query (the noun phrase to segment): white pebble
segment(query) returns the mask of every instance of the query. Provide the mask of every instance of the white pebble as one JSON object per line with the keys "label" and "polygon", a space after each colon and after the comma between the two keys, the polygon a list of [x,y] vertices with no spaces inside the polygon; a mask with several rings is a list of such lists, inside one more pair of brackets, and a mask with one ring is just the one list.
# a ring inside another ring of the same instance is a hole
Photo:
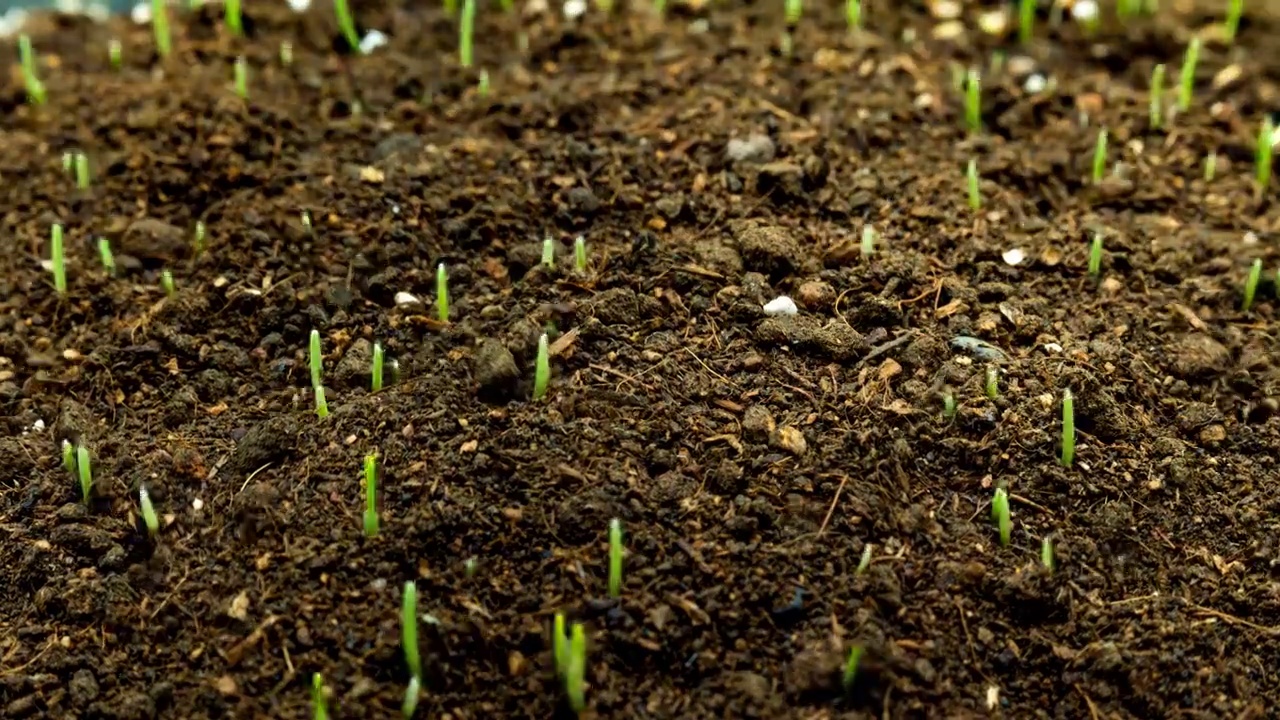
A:
{"label": "white pebble", "polygon": [[1025,258],[1025,252],[1020,248],[1014,248],[1003,252],[1002,257],[1005,263],[1011,266],[1016,266],[1023,262]]}
{"label": "white pebble", "polygon": [[199,498],[193,499],[192,505],[193,509],[198,512],[204,507],[204,502]]}
{"label": "white pebble", "polygon": [[291,9],[298,13],[302,13],[309,9],[312,0],[288,0],[288,4]]}
{"label": "white pebble", "polygon": [[1079,0],[1071,6],[1071,13],[1074,20],[1083,23],[1088,23],[1097,19],[1099,12],[1098,3],[1094,0]]}
{"label": "white pebble", "polygon": [[563,5],[563,13],[565,18],[569,20],[575,20],[585,14],[587,8],[587,4],[586,0],[566,0]]}
{"label": "white pebble", "polygon": [[388,37],[383,33],[377,30],[370,30],[361,40],[359,45],[361,54],[369,54],[378,48],[385,46],[388,42]]}
{"label": "white pebble", "polygon": [[1047,85],[1046,77],[1040,73],[1033,73],[1027,77],[1024,83],[1024,91],[1030,94],[1037,94],[1043,91]]}
{"label": "white pebble", "polygon": [[130,12],[130,16],[133,22],[137,24],[148,24],[151,20],[151,9],[150,4],[145,2],[134,5]]}
{"label": "white pebble", "polygon": [[789,316],[798,314],[798,308],[794,301],[789,297],[784,295],[776,298],[763,306],[764,314],[772,316],[785,315]]}

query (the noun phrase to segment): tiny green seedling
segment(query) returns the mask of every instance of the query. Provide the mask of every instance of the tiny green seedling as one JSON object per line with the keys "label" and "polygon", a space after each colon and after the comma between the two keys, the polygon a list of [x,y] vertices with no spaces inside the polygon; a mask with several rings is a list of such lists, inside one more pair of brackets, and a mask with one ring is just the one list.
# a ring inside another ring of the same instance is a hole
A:
{"label": "tiny green seedling", "polygon": [[294,61],[293,48],[292,44],[286,41],[282,41],[279,48],[279,58],[282,66],[287,68],[292,66]]}
{"label": "tiny green seedling", "polygon": [[555,255],[555,247],[553,238],[548,236],[544,238],[541,259],[541,264],[545,267],[549,269],[554,267]]}
{"label": "tiny green seedling", "polygon": [[1255,259],[1246,280],[1243,292],[1242,312],[1248,312],[1252,307],[1262,272],[1262,259]]}
{"label": "tiny green seedling", "polygon": [[957,410],[957,406],[954,394],[949,388],[943,392],[943,417],[949,420],[955,417]]}
{"label": "tiny green seedling", "polygon": [[567,653],[564,677],[565,691],[569,706],[573,712],[580,714],[585,708],[584,683],[586,660],[586,651],[585,628],[581,623],[574,623],[571,627]]}
{"label": "tiny green seedling", "polygon": [[305,209],[300,212],[300,221],[305,232],[309,235],[314,235],[314,228],[311,214]]}
{"label": "tiny green seedling", "polygon": [[80,487],[82,492],[82,498],[87,506],[90,502],[93,484],[93,480],[89,450],[82,444],[76,448],[76,462]]}
{"label": "tiny green seedling", "polygon": [[62,154],[62,164],[64,172],[69,174],[73,174],[75,159],[77,153],[69,151]]}
{"label": "tiny green seedling", "polygon": [[91,180],[88,157],[83,152],[75,153],[74,162],[74,167],[77,189],[82,190],[87,190],[90,186]]}
{"label": "tiny green seedling", "polygon": [[1046,536],[1042,539],[1041,554],[1041,563],[1044,568],[1051,572],[1055,569],[1055,564],[1054,550],[1051,538]]}
{"label": "tiny green seedling", "polygon": [[566,668],[568,651],[566,629],[566,622],[564,614],[559,612],[554,616],[552,634],[552,641],[553,659],[557,676],[563,678]]}
{"label": "tiny green seedling", "polygon": [[139,485],[139,501],[141,514],[146,528],[150,536],[155,537],[158,533],[159,525],[158,517],[145,485]]}
{"label": "tiny green seedling", "polygon": [[865,543],[859,562],[855,570],[855,577],[859,576],[865,573],[870,566],[872,561],[873,547],[872,543]]}
{"label": "tiny green seedling", "polygon": [[463,562],[464,578],[468,580],[473,579],[478,571],[478,561],[475,557],[471,557]]}
{"label": "tiny green seedling", "polygon": [[449,323],[449,301],[448,278],[446,265],[443,262],[438,264],[436,275],[436,303],[438,320],[442,323]]}
{"label": "tiny green seedling", "polygon": [[993,401],[999,398],[998,379],[998,369],[994,366],[987,366],[985,373],[985,392],[988,398]]}
{"label": "tiny green seedling", "polygon": [[108,45],[108,55],[109,63],[112,69],[118,71],[122,68],[123,62],[122,54],[123,50],[121,42],[117,39],[111,39]]}
{"label": "tiny green seedling", "polygon": [[1011,524],[1008,492],[1003,488],[996,488],[991,504],[991,515],[992,521],[998,529],[1001,545],[1008,546],[1010,542],[1011,532]]}
{"label": "tiny green seedling", "polygon": [[1088,275],[1096,281],[1100,275],[1101,269],[1103,241],[1101,232],[1095,232],[1090,243],[1090,249],[1088,263]]}
{"label": "tiny green seedling", "polygon": [[377,510],[377,458],[376,453],[370,453],[364,459],[364,480],[365,508],[363,518],[363,525],[365,536],[369,538],[375,537],[379,530],[379,518]]}
{"label": "tiny green seedling", "polygon": [[163,270],[161,276],[161,285],[166,295],[171,297],[176,294],[176,288],[174,279],[170,270]]}
{"label": "tiny green seedling", "polygon": [[371,381],[372,392],[377,392],[381,391],[383,387],[384,367],[384,352],[382,346],[378,341],[373,344],[372,353]]}
{"label": "tiny green seedling", "polygon": [[968,70],[966,78],[965,97],[965,115],[967,128],[972,133],[979,133],[981,129],[981,82],[979,72],[972,68]]}
{"label": "tiny green seedling", "polygon": [[313,329],[310,334],[309,339],[309,365],[311,381],[313,387],[319,387],[322,383],[322,363],[323,359],[320,334],[317,329]]}
{"label": "tiny green seedling", "polygon": [[574,247],[575,267],[579,273],[585,273],[587,268],[587,251],[585,243],[585,236],[579,235],[575,240]]}
{"label": "tiny green seedling", "polygon": [[1178,105],[1179,110],[1184,112],[1190,109],[1193,96],[1196,72],[1201,45],[1200,37],[1196,37],[1191,40],[1186,51],[1180,74]]}
{"label": "tiny green seedling", "polygon": [[110,244],[107,238],[99,238],[97,242],[98,249],[102,265],[108,276],[114,276],[116,273],[116,266]]}
{"label": "tiny green seedling", "polygon": [[793,29],[797,26],[801,18],[803,6],[802,5],[802,0],[784,0],[784,17],[787,27]]}
{"label": "tiny green seedling", "polygon": [[202,255],[206,247],[206,224],[202,221],[197,221],[195,225],[194,236],[194,251],[197,256]]}
{"label": "tiny green seedling", "polygon": [[1070,468],[1074,462],[1075,443],[1074,402],[1073,395],[1070,389],[1064,389],[1062,397],[1062,434],[1061,441],[1062,445],[1060,461],[1063,466]]}
{"label": "tiny green seedling", "polygon": [[614,598],[619,598],[621,594],[623,555],[623,536],[621,524],[619,518],[613,518],[609,525],[609,572],[608,579],[609,597]]}
{"label": "tiny green seedling", "polygon": [[402,643],[404,658],[411,677],[420,680],[422,676],[422,671],[418,640],[417,615],[417,597],[416,584],[412,581],[407,581],[404,586],[402,601],[401,617]]}
{"label": "tiny green seedling", "polygon": [[1264,191],[1269,187],[1272,171],[1274,148],[1277,135],[1271,118],[1269,116],[1265,118],[1259,133],[1256,151],[1256,182],[1260,191]]}
{"label": "tiny green seedling", "polygon": [[403,719],[410,720],[414,717],[418,704],[421,691],[421,687],[420,680],[416,677],[411,677],[407,685],[405,696],[401,709]]}
{"label": "tiny green seedling", "polygon": [[864,259],[869,258],[874,255],[879,236],[873,226],[868,224],[863,226],[860,242],[860,252]]}
{"label": "tiny green seedling", "polygon": [[966,172],[966,177],[969,207],[975,212],[981,209],[981,199],[979,177],[975,158],[971,159],[968,164]]}
{"label": "tiny green seedling", "polygon": [[862,4],[861,0],[846,0],[845,9],[846,19],[848,27],[851,31],[855,32],[861,29],[862,23]]}
{"label": "tiny green seedling", "polygon": [[238,37],[243,36],[243,23],[240,0],[226,0],[224,7],[224,21],[233,37]]}
{"label": "tiny green seedling", "polygon": [[348,5],[347,0],[334,0],[334,6],[335,14],[340,31],[350,47],[351,51],[357,54],[361,54],[360,38]]}
{"label": "tiny green seedling", "polygon": [[35,105],[44,105],[47,99],[47,92],[37,73],[37,60],[29,37],[24,34],[19,37],[20,60],[25,87],[30,102]]}
{"label": "tiny green seedling", "polygon": [[860,645],[854,645],[850,650],[849,654],[844,666],[841,683],[843,690],[847,693],[851,691],[856,681],[859,667],[861,659],[864,653],[864,648]]}
{"label": "tiny green seedling", "polygon": [[74,476],[77,471],[75,452],[75,447],[70,441],[63,439],[61,444],[63,465],[66,470]]}
{"label": "tiny green seedling", "polygon": [[481,69],[478,74],[477,89],[477,95],[482,98],[487,98],[490,92],[490,76],[487,69]]}
{"label": "tiny green seedling", "polygon": [[548,388],[550,376],[549,359],[549,347],[547,334],[543,333],[539,340],[535,364],[535,376],[533,392],[534,401],[540,400],[545,396]]}
{"label": "tiny green seedling", "polygon": [[63,229],[60,224],[53,224],[51,232],[51,259],[55,290],[60,295],[64,297],[67,293],[66,266],[65,260]]}
{"label": "tiny green seedling", "polygon": [[1205,156],[1203,176],[1205,182],[1212,182],[1216,175],[1217,155],[1216,151],[1211,151]]}
{"label": "tiny green seedling", "polygon": [[460,66],[465,69],[471,68],[473,64],[473,40],[476,5],[475,0],[463,0],[462,11],[459,26],[459,54]]}
{"label": "tiny green seedling", "polygon": [[1019,5],[1019,41],[1024,44],[1030,43],[1034,35],[1034,25],[1037,6],[1037,0],[1020,0]]}
{"label": "tiny green seedling", "polygon": [[1105,176],[1107,153],[1107,143],[1108,135],[1107,130],[1104,128],[1099,130],[1097,137],[1093,158],[1092,167],[1092,179],[1095,185],[1101,183]]}
{"label": "tiny green seedling", "polygon": [[244,56],[239,56],[236,60],[234,65],[233,78],[235,94],[243,100],[248,100],[248,74],[247,63]]}
{"label": "tiny green seedling", "polygon": [[1228,42],[1234,42],[1238,32],[1241,19],[1243,12],[1244,0],[1228,0],[1228,9],[1224,24],[1224,31],[1225,37]]}
{"label": "tiny green seedling", "polygon": [[1153,69],[1150,83],[1149,100],[1149,124],[1152,129],[1158,129],[1162,128],[1164,110],[1163,103],[1163,92],[1165,81],[1166,66],[1158,63]]}
{"label": "tiny green seedling", "polygon": [[458,0],[445,0],[443,1],[445,13],[449,18],[458,14]]}
{"label": "tiny green seedling", "polygon": [[323,679],[320,673],[313,673],[311,691],[313,710],[313,720],[329,720],[328,705],[324,686]]}
{"label": "tiny green seedling", "polygon": [[151,6],[153,33],[157,51],[161,58],[167,58],[172,50],[172,43],[168,19],[167,0],[152,0]]}
{"label": "tiny green seedling", "polygon": [[324,386],[314,386],[313,392],[315,403],[315,412],[319,418],[326,418],[329,414]]}

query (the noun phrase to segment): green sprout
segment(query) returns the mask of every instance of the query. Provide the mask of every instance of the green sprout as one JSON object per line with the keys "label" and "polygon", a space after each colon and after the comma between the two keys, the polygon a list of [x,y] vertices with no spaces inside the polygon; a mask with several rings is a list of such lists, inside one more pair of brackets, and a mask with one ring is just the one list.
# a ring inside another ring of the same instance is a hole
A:
{"label": "green sprout", "polygon": [[436,301],[438,320],[442,323],[449,323],[449,299],[447,270],[446,266],[443,262],[438,264],[436,276]]}
{"label": "green sprout", "polygon": [[1181,69],[1178,102],[1178,109],[1184,112],[1189,110],[1193,97],[1196,69],[1200,52],[1201,42],[1200,37],[1195,37],[1191,41],[1186,51]]}
{"label": "green sprout", "polygon": [[802,0],[785,0],[784,5],[784,13],[786,25],[790,28],[795,28],[798,24],[801,18],[802,12]]}
{"label": "green sprout", "polygon": [[608,579],[609,597],[618,598],[621,594],[623,555],[623,534],[620,520],[614,517],[609,523],[609,572]]}
{"label": "green sprout", "polygon": [[487,98],[490,92],[490,77],[487,69],[481,69],[479,72],[477,86],[477,95],[482,98]]}
{"label": "green sprout", "polygon": [[324,386],[314,386],[313,391],[315,402],[315,412],[319,418],[324,418],[329,415]]}
{"label": "green sprout", "polygon": [[207,229],[204,221],[197,221],[195,225],[194,236],[194,248],[196,256],[203,254],[206,246],[205,242]]}
{"label": "green sprout", "polygon": [[224,19],[227,26],[233,36],[238,37],[243,36],[243,24],[240,0],[226,0],[224,7]]}
{"label": "green sprout", "polygon": [[74,158],[74,169],[77,189],[82,190],[88,190],[91,181],[88,157],[82,152],[77,152]]}
{"label": "green sprout", "polygon": [[846,0],[845,10],[847,25],[851,31],[856,31],[861,29],[862,21],[862,5],[861,0]]}
{"label": "green sprout", "polygon": [[83,499],[86,505],[90,504],[93,482],[89,450],[82,444],[77,446],[76,453],[77,465],[79,482]]}
{"label": "green sprout", "polygon": [[378,392],[382,390],[383,386],[384,360],[384,352],[380,342],[374,342],[372,350],[372,366],[371,370],[372,386],[372,392]]}
{"label": "green sprout", "polygon": [[1243,292],[1242,312],[1248,312],[1252,307],[1255,297],[1256,292],[1262,273],[1262,259],[1255,259],[1246,280]]}
{"label": "green sprout", "polygon": [[329,720],[328,705],[323,681],[321,673],[313,673],[312,680],[312,688],[311,692],[313,708],[313,720]]}
{"label": "green sprout", "polygon": [[311,215],[308,210],[303,209],[300,214],[300,221],[305,232],[309,235],[314,235],[314,228]]}
{"label": "green sprout", "polygon": [[51,258],[55,289],[58,294],[63,296],[67,295],[66,266],[63,241],[63,227],[59,224],[53,224],[51,232]]}
{"label": "green sprout", "polygon": [[552,640],[554,665],[558,676],[563,677],[567,663],[567,646],[566,623],[564,614],[559,612],[554,616],[553,625],[553,636]]}
{"label": "green sprout", "polygon": [[1270,182],[1272,170],[1274,147],[1276,139],[1276,132],[1271,118],[1269,116],[1264,119],[1259,135],[1256,151],[1256,181],[1260,190],[1266,190]]}
{"label": "green sprout", "polygon": [[587,267],[587,253],[584,236],[580,235],[575,239],[574,249],[575,267],[580,272],[585,272]]}
{"label": "green sprout", "polygon": [[66,470],[73,475],[76,475],[77,469],[75,454],[75,447],[70,441],[63,439],[61,444],[63,465]]}
{"label": "green sprout", "polygon": [[585,707],[584,688],[584,679],[586,663],[586,651],[585,628],[581,623],[574,623],[571,628],[565,662],[564,680],[566,696],[570,707],[573,712],[580,714]]}
{"label": "green sprout", "polygon": [[379,518],[377,510],[377,453],[371,453],[365,456],[364,465],[365,508],[363,518],[364,535],[369,538],[375,537],[378,533],[379,527]]}
{"label": "green sprout", "polygon": [[243,100],[247,100],[248,96],[248,73],[247,64],[244,55],[237,57],[234,65],[233,76],[234,88],[235,94]]}
{"label": "green sprout", "polygon": [[1075,444],[1074,402],[1072,392],[1068,389],[1064,389],[1062,397],[1062,446],[1060,462],[1063,466],[1070,468],[1074,462]]}
{"label": "green sprout", "polygon": [[1224,25],[1226,41],[1230,42],[1234,42],[1239,29],[1240,22],[1243,12],[1244,0],[1228,0],[1228,9]]}
{"label": "green sprout", "polygon": [[859,576],[865,573],[870,566],[872,561],[873,545],[870,543],[865,543],[859,562],[855,570],[855,577]]}
{"label": "green sprout", "polygon": [[986,367],[985,378],[985,392],[988,398],[993,401],[999,397],[998,380],[998,369],[994,365]]}
{"label": "green sprout", "polygon": [[312,387],[319,387],[322,383],[322,359],[323,359],[320,334],[317,329],[313,329],[310,334],[309,339],[309,365]]}
{"label": "green sprout", "polygon": [[546,333],[542,333],[539,340],[535,365],[535,378],[533,392],[534,401],[541,400],[546,394],[550,378],[548,338]]}
{"label": "green sprout", "polygon": [[359,54],[361,52],[360,43],[360,38],[357,32],[355,24],[348,5],[347,0],[334,0],[334,8],[337,21],[340,30],[351,49],[353,53]]}
{"label": "green sprout", "polygon": [[62,163],[64,172],[72,175],[75,161],[76,152],[67,151],[62,154]]}
{"label": "green sprout", "polygon": [[461,68],[470,69],[473,63],[473,43],[475,12],[475,0],[463,0],[462,12],[459,25],[459,56]]}
{"label": "green sprout", "polygon": [[554,267],[555,251],[554,241],[550,236],[544,237],[541,259],[541,264],[549,269]]}
{"label": "green sprout", "polygon": [[117,71],[121,69],[123,63],[122,54],[123,50],[121,42],[117,39],[111,39],[108,45],[108,53],[109,63],[112,68]]}
{"label": "green sprout", "polygon": [[1037,4],[1037,0],[1020,0],[1019,5],[1019,39],[1021,43],[1026,44],[1031,42],[1034,34],[1034,26]]}
{"label": "green sprout", "polygon": [[1108,135],[1107,130],[1104,128],[1098,132],[1093,158],[1092,167],[1092,179],[1095,184],[1101,183],[1105,176],[1107,153],[1107,141]]}
{"label": "green sprout", "polygon": [[969,207],[975,212],[979,210],[981,206],[981,200],[979,178],[975,159],[971,159],[968,164],[966,174]]}
{"label": "green sprout", "polygon": [[443,1],[445,13],[449,18],[455,16],[458,12],[458,0],[445,0]]}
{"label": "green sprout", "polygon": [[1217,155],[1216,151],[1211,151],[1205,156],[1203,176],[1205,182],[1212,182],[1216,174]]}
{"label": "green sprout", "polygon": [[943,417],[948,420],[955,417],[957,410],[957,406],[954,394],[949,388],[943,392]]}
{"label": "green sprout", "polygon": [[294,60],[293,53],[293,47],[291,43],[286,41],[282,41],[279,48],[279,58],[282,66],[287,67],[292,66]]}
{"label": "green sprout", "polygon": [[991,504],[991,515],[992,521],[998,529],[1001,545],[1008,546],[1010,542],[1011,528],[1009,501],[1007,491],[1003,488],[996,488]]}
{"label": "green sprout", "polygon": [[476,574],[478,570],[478,562],[475,557],[471,557],[463,562],[464,578],[468,580],[472,579]]}
{"label": "green sprout", "polygon": [[106,273],[110,276],[116,275],[116,267],[109,241],[105,237],[100,237],[97,242],[98,249],[102,265]]}
{"label": "green sprout", "polygon": [[416,583],[408,580],[404,585],[401,614],[401,630],[404,658],[411,678],[421,680],[422,672],[418,640],[417,615],[417,598]]}
{"label": "green sprout", "polygon": [[157,535],[159,527],[158,517],[145,485],[139,485],[139,501],[141,514],[149,535],[153,537]]}
{"label": "green sprout", "polygon": [[1099,276],[1101,271],[1102,251],[1102,234],[1099,232],[1095,232],[1091,240],[1088,264],[1088,273],[1090,277],[1096,280]]}
{"label": "green sprout", "polygon": [[1166,66],[1158,63],[1153,69],[1150,82],[1149,101],[1149,124],[1152,129],[1161,129],[1163,121],[1163,92],[1165,81]]}
{"label": "green sprout", "polygon": [[420,695],[420,680],[416,677],[411,677],[407,685],[405,696],[401,709],[403,719],[410,720],[415,715]]}
{"label": "green sprout", "polygon": [[152,0],[151,5],[153,32],[157,51],[161,58],[167,58],[172,50],[172,43],[168,19],[166,0]]}
{"label": "green sprout", "polygon": [[1051,572],[1055,569],[1056,564],[1054,554],[1054,550],[1051,538],[1046,536],[1042,539],[1041,554],[1041,563],[1044,568]]}
{"label": "green sprout", "polygon": [[872,225],[868,224],[863,226],[860,242],[860,252],[864,259],[869,258],[874,255],[879,236],[877,232]]}
{"label": "green sprout", "polygon": [[28,97],[32,104],[43,105],[47,99],[47,92],[37,73],[37,60],[29,37],[24,34],[19,37],[20,60],[24,82]]}
{"label": "green sprout", "polygon": [[665,14],[666,4],[666,0],[654,0],[652,7],[654,14],[661,18]]}
{"label": "green sprout", "polygon": [[843,689],[847,693],[851,691],[856,680],[859,666],[862,657],[864,653],[864,648],[860,645],[854,645],[850,650],[849,654],[844,667],[841,684]]}
{"label": "green sprout", "polygon": [[167,269],[162,271],[161,276],[161,284],[166,295],[172,297],[176,292],[175,282],[171,272]]}
{"label": "green sprout", "polygon": [[967,73],[965,87],[965,115],[967,128],[972,133],[979,133],[981,129],[981,102],[980,98],[981,88],[981,82],[979,72],[971,68]]}

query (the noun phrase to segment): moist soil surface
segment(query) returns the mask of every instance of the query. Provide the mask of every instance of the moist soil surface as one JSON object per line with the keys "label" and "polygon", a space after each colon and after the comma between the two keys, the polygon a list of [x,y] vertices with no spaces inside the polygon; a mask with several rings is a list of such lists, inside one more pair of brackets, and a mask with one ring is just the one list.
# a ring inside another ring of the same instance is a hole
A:
{"label": "moist soil surface", "polygon": [[[390,44],[358,58],[346,51],[327,3],[299,15],[276,3],[251,3],[247,38],[232,37],[215,7],[174,13],[174,54],[156,58],[148,26],[47,15],[29,24],[49,102],[30,106],[15,63],[4,86],[0,168],[7,253],[0,257],[0,715],[6,718],[310,718],[312,674],[321,673],[332,718],[398,717],[408,678],[400,641],[401,586],[417,581],[423,673],[419,718],[568,717],[549,651],[555,612],[587,629],[586,716],[666,718],[1268,718],[1280,707],[1280,417],[1277,188],[1256,189],[1253,151],[1263,117],[1280,107],[1280,14],[1252,1],[1235,45],[1222,41],[1220,3],[1164,3],[1158,15],[1118,22],[1109,4],[1092,34],[1041,11],[1033,41],[977,30],[984,7],[872,2],[854,34],[837,7],[806,7],[786,53],[782,4],[672,6],[662,21],[644,8],[584,15],[481,8],[473,69],[459,66],[456,23],[437,7],[356,6],[360,26],[388,32]],[[954,79],[957,67],[981,68],[983,130],[970,134]],[[322,337],[329,417],[314,413],[306,346],[312,328]],[[378,453],[380,534],[364,536],[362,460]],[[1189,110],[1174,112],[1183,51],[1193,35],[1205,38]],[[609,597],[607,526],[620,519],[627,547],[621,597]],[[60,297],[46,266],[53,223],[66,226],[68,291]],[[94,482],[88,504],[61,454],[64,440],[89,451]],[[1157,62],[1168,66],[1163,127],[1150,127],[1148,81]],[[536,346],[549,333],[552,375],[546,398],[532,400]],[[1075,462],[1062,466],[1062,395],[1074,392]],[[1006,547],[990,519],[994,489],[1009,492],[1013,529]],[[88,155],[93,182],[78,190],[61,159],[74,150]],[[386,349],[388,387],[370,392],[373,342]],[[449,322],[434,309],[437,264],[449,270]],[[1090,179],[1096,136],[1109,130],[1106,177]],[[1243,311],[1243,285],[1255,258],[1265,267],[1252,307]],[[844,661],[854,646],[865,650],[852,687],[841,687]],[[151,539],[138,507],[143,485],[160,515]],[[235,57],[247,59],[249,99],[231,90]],[[982,208],[970,209],[964,170],[976,161]],[[785,293],[799,313],[766,316],[762,305]],[[115,249],[114,277],[98,262],[97,237]],[[1089,273],[1090,241],[1102,237],[1101,269]],[[575,270],[573,241],[585,237],[588,267]],[[123,68],[107,62],[110,39],[122,41]],[[866,226],[878,232],[870,257],[859,249]],[[544,237],[556,249],[553,268],[541,264]]]}

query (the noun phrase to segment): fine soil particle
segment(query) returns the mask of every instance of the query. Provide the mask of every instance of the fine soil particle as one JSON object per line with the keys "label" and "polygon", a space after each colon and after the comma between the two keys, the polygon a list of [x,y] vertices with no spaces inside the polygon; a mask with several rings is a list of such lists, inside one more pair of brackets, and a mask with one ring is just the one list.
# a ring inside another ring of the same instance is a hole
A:
{"label": "fine soil particle", "polygon": [[[1275,3],[1250,1],[1236,43],[1222,41],[1222,2],[1186,0],[1120,23],[1110,2],[1092,33],[1041,8],[1033,41],[978,29],[996,4],[864,2],[866,29],[850,33],[836,4],[808,7],[786,43],[782,4],[674,3],[663,20],[641,7],[566,19],[560,9],[480,10],[475,69],[458,66],[456,23],[436,4],[356,3],[359,25],[392,36],[366,57],[346,53],[328,4],[295,15],[281,3],[252,3],[246,38],[229,34],[219,5],[172,12],[175,54],[157,58],[148,25],[38,14],[29,25],[49,103],[30,106],[16,65],[5,75],[0,160],[6,252],[0,261],[0,713],[3,718],[309,718],[312,674],[322,674],[333,718],[396,717],[408,678],[398,627],[403,583],[418,583],[423,681],[419,718],[545,718],[568,712],[550,660],[550,622],[558,610],[587,628],[586,716],[644,718],[1269,718],[1280,705],[1280,324],[1277,190],[1255,188],[1253,154],[1262,118],[1280,108],[1280,16]],[[1189,110],[1172,112],[1183,51],[1194,34],[1205,38]],[[967,133],[956,71],[982,69],[982,132]],[[362,461],[377,454],[381,533],[364,537]],[[608,598],[607,527],[620,518],[626,546],[621,598]],[[54,222],[66,226],[68,292],[60,298],[45,267]],[[329,417],[314,413],[307,344],[320,331]],[[93,482],[88,504],[63,460],[63,440],[90,451]],[[1150,127],[1148,81],[1157,62],[1168,66],[1165,124]],[[1060,466],[1063,390],[1075,393],[1075,463]],[[1009,490],[1013,539],[1001,547],[989,508],[995,487]],[[550,337],[550,390],[532,402],[538,338]],[[1267,268],[1251,309],[1242,312],[1242,285],[1255,258]],[[93,183],[77,190],[61,158],[85,152]],[[1095,138],[1108,128],[1107,178],[1090,179]],[[372,343],[385,348],[385,390],[370,392]],[[449,323],[436,315],[436,267],[449,273]],[[145,485],[161,529],[149,539],[138,506]],[[982,209],[970,210],[964,169],[977,165]],[[248,100],[231,91],[233,61],[248,64]],[[796,298],[797,315],[762,312],[779,294]],[[841,683],[852,647],[866,649],[853,684]],[[98,237],[116,250],[114,277],[98,261]],[[1090,240],[1102,235],[1099,276],[1088,273]],[[110,39],[121,40],[123,68],[109,66]],[[576,237],[585,237],[587,268],[575,269]]]}

